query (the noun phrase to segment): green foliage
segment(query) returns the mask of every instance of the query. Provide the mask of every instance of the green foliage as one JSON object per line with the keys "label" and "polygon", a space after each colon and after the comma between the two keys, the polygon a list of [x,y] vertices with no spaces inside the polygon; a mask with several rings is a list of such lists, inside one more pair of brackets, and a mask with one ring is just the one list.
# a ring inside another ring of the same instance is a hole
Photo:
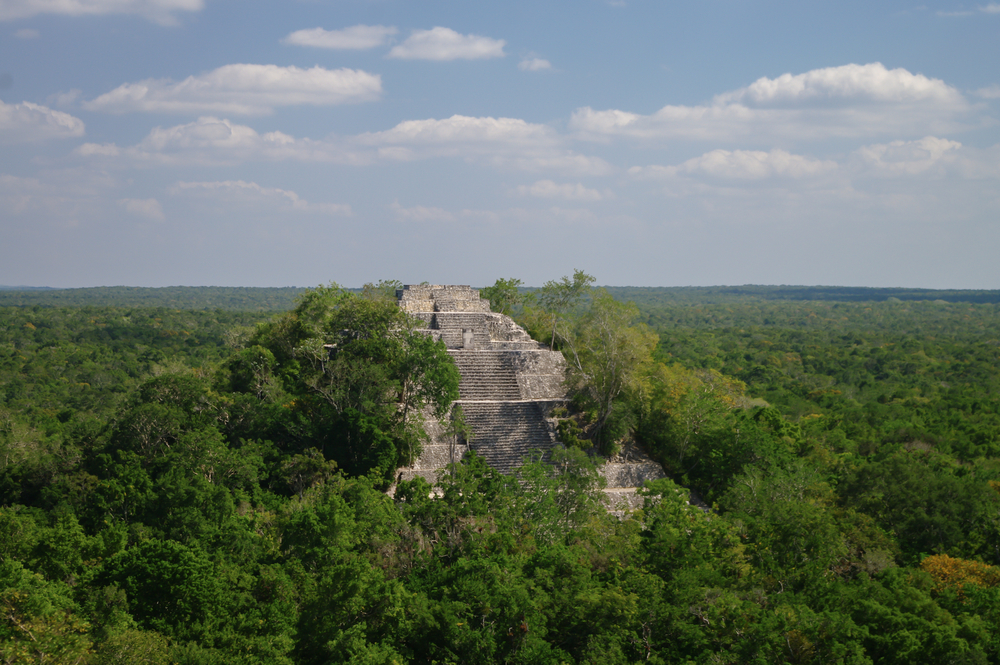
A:
{"label": "green foliage", "polygon": [[377,283],[367,283],[363,286],[361,296],[366,299],[387,302],[395,302],[396,298],[396,292],[405,286],[399,280],[381,280]]}
{"label": "green foliage", "polygon": [[569,357],[571,385],[597,410],[592,435],[604,454],[614,454],[614,443],[626,430],[623,416],[629,409],[623,402],[637,402],[642,394],[644,381],[652,361],[651,353],[658,341],[657,336],[643,324],[635,325],[639,312],[635,305],[616,302],[606,291],[600,290],[593,295],[589,309],[575,325],[572,334],[566,336],[566,353]]}
{"label": "green foliage", "polygon": [[6,663],[32,662],[65,665],[83,662],[90,650],[91,642],[87,634],[88,624],[76,614],[78,609],[71,598],[69,588],[66,584],[49,582],[40,575],[31,572],[15,561],[0,560],[0,657]]}
{"label": "green foliage", "polygon": [[587,274],[581,270],[575,270],[572,279],[566,276],[557,281],[553,280],[545,283],[538,293],[537,299],[541,309],[543,318],[551,322],[551,331],[550,344],[554,349],[557,338],[565,339],[566,335],[565,329],[561,331],[559,327],[568,311],[576,306],[590,294],[592,284],[596,281],[594,277]]}
{"label": "green foliage", "polygon": [[[620,516],[606,512],[596,461],[572,445],[505,477],[473,454],[452,465],[435,486],[418,477],[382,493],[391,469],[420,446],[420,412],[450,413],[455,445],[467,437],[448,377],[456,378],[444,352],[393,307],[391,281],[358,294],[330,286],[306,294],[293,311],[265,321],[259,315],[206,311],[66,307],[6,308],[0,312],[0,662],[294,664],[294,663],[988,663],[1000,660],[1000,586],[994,584],[1000,510],[1000,317],[994,304],[791,301],[837,295],[820,289],[744,287],[745,295],[713,289],[664,293],[630,290],[639,308],[611,301],[582,280],[590,296],[558,310],[556,342],[570,358],[577,340],[589,340],[595,367],[603,338],[596,331],[601,307],[627,329],[647,322],[661,341],[614,400],[603,426],[611,439],[630,428],[674,479],[660,480],[643,490],[643,510]],[[560,411],[562,440],[586,445],[601,417],[598,392],[578,391],[572,415]],[[547,340],[553,334],[542,309],[522,309]],[[715,504],[710,512],[697,507],[695,493]]]}
{"label": "green foliage", "polygon": [[5,289],[0,286],[0,306],[5,307],[95,307],[163,308],[193,310],[223,310],[243,312],[261,311],[266,312],[284,311],[292,307],[295,301],[306,289],[297,287],[257,288],[249,287],[173,287],[151,288],[117,286],[68,289]]}
{"label": "green foliage", "polygon": [[986,483],[961,469],[936,468],[934,455],[899,452],[882,461],[874,461],[861,466],[845,480],[841,492],[846,503],[871,516],[885,529],[894,533],[904,555],[909,562],[916,563],[923,554],[947,554],[964,558],[981,557],[994,563],[1000,563],[1000,496]]}
{"label": "green foliage", "polygon": [[583,432],[575,419],[567,418],[558,421],[557,430],[559,439],[563,444],[570,448],[585,448],[589,447],[589,443],[579,437]]}
{"label": "green foliage", "polygon": [[484,288],[480,290],[481,296],[489,301],[491,310],[496,313],[510,315],[514,307],[523,301],[519,289],[522,285],[521,280],[512,278],[508,279],[501,278],[496,280],[493,286]]}
{"label": "green foliage", "polygon": [[127,595],[131,614],[142,627],[178,639],[196,639],[203,636],[222,609],[222,590],[219,586],[215,568],[204,553],[187,547],[175,541],[149,540],[107,559],[91,581],[97,587],[115,585]]}

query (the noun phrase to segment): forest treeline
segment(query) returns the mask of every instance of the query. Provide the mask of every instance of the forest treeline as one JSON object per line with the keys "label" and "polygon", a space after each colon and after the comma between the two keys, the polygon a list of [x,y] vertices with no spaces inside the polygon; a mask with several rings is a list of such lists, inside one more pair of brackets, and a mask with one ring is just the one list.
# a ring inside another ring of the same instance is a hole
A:
{"label": "forest treeline", "polygon": [[[730,294],[718,301],[636,297],[627,305],[615,289],[600,291],[579,271],[523,299],[517,280],[501,280],[486,295],[567,356],[574,399],[559,428],[570,445],[550,464],[529,460],[517,478],[504,477],[472,456],[445,474],[436,493],[421,479],[389,488],[395,468],[420,448],[423,408],[444,412],[458,385],[446,358],[394,307],[391,281],[357,292],[321,286],[280,311],[112,304],[4,306],[0,312],[0,653],[4,663],[640,663],[998,663],[1000,654],[1000,307],[986,302],[797,300]],[[605,511],[593,445],[611,454],[624,436],[636,439],[672,476],[644,488],[644,509],[623,517]],[[714,507],[706,513],[686,503],[689,487]]]}
{"label": "forest treeline", "polygon": [[35,306],[58,307],[132,307],[198,310],[211,310],[280,312],[292,309],[296,300],[307,289],[296,287],[190,287],[186,286],[164,287],[137,287],[116,286],[64,289],[0,287],[0,307],[26,307]]}
{"label": "forest treeline", "polygon": [[[290,310],[306,289],[299,287],[129,287],[123,286],[62,289],[43,287],[0,287],[0,306],[84,306],[155,307],[179,309],[212,309],[277,312]],[[618,300],[635,302],[641,308],[672,304],[694,304],[745,303],[752,300],[773,301],[883,302],[891,300],[984,303],[1000,304],[1000,290],[952,290],[852,287],[746,285],[741,286],[691,287],[606,287],[607,291]],[[523,292],[535,292],[538,288],[520,287]]]}

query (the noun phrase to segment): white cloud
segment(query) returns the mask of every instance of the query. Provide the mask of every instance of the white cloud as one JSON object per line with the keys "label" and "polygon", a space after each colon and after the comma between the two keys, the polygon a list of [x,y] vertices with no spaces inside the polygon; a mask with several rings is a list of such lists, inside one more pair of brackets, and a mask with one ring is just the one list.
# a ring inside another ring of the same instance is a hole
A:
{"label": "white cloud", "polygon": [[25,40],[32,39],[37,39],[40,35],[39,31],[34,29],[27,28],[23,28],[18,30],[13,34],[16,38]]}
{"label": "white cloud", "polygon": [[833,103],[838,104],[865,102],[896,104],[923,102],[940,103],[948,105],[963,105],[964,101],[959,92],[938,79],[931,79],[919,74],[913,74],[902,68],[888,70],[880,62],[863,65],[853,64],[814,70],[798,75],[787,73],[773,79],[762,77],[746,88],[716,96],[713,105],[720,106],[736,103],[755,108],[773,108],[796,107],[811,103]]}
{"label": "white cloud", "polygon": [[146,199],[129,199],[127,198],[118,200],[118,205],[130,214],[137,216],[160,221],[166,219],[159,201],[154,198]]}
{"label": "white cloud", "polygon": [[583,155],[568,151],[562,151],[557,153],[527,156],[518,156],[505,158],[499,157],[494,159],[498,166],[508,166],[519,170],[533,173],[554,172],[577,177],[610,175],[615,171],[614,167],[606,161],[598,157]]}
{"label": "white cloud", "polygon": [[439,221],[451,222],[456,219],[454,214],[441,208],[435,207],[415,206],[407,208],[402,207],[397,201],[389,206],[391,211],[401,220],[416,222]]}
{"label": "white cloud", "polygon": [[996,3],[990,3],[989,5],[983,6],[978,7],[979,11],[986,13],[993,14],[1000,14],[1000,4]]}
{"label": "white cloud", "polygon": [[837,169],[837,164],[832,161],[817,160],[789,153],[780,149],[774,149],[768,152],[738,150],[732,151],[719,149],[704,154],[676,166],[633,167],[628,171],[631,175],[643,178],[672,177],[680,175],[739,180],[761,180],[773,178],[809,178],[827,174]]}
{"label": "white cloud", "polygon": [[975,91],[975,94],[980,97],[986,99],[1000,99],[1000,85],[994,83],[994,85],[981,88]]}
{"label": "white cloud", "polygon": [[119,155],[122,151],[114,144],[105,144],[85,143],[75,149],[74,153],[80,156],[87,157],[99,156],[110,157],[114,157]]}
{"label": "white cloud", "polygon": [[203,116],[192,122],[168,127],[155,127],[144,139],[134,146],[121,147],[112,143],[104,144],[85,143],[73,151],[78,157],[121,161],[130,165],[143,164],[198,165],[217,166],[259,161],[285,161],[318,162],[361,165],[375,162],[378,154],[369,147],[353,145],[349,141],[332,137],[321,140],[294,137],[279,131],[259,133],[251,127],[211,116]]}
{"label": "white cloud", "polygon": [[365,25],[358,25],[338,30],[327,31],[320,27],[300,30],[291,33],[281,41],[287,44],[328,49],[367,49],[383,45],[399,31],[394,27],[378,25],[371,26]]}
{"label": "white cloud", "polygon": [[916,141],[896,141],[886,144],[876,144],[863,147],[854,153],[867,172],[875,172],[882,175],[914,175],[926,173],[932,170],[939,171],[955,164],[960,158],[961,143],[945,139],[929,136]]}
{"label": "white cloud", "polygon": [[666,106],[649,116],[618,110],[596,111],[588,107],[579,109],[573,114],[570,124],[583,138],[598,139],[619,136],[647,139],[664,138],[696,140],[777,139],[814,139],[924,132],[944,133],[964,128],[963,119],[973,110],[959,92],[941,81],[899,69],[889,70],[879,63],[820,69],[797,75],[786,74],[775,79],[761,78],[745,88],[716,96],[709,106]]}
{"label": "white cloud", "polygon": [[519,69],[523,71],[538,71],[551,69],[551,63],[545,59],[534,57],[522,59],[518,66]]}
{"label": "white cloud", "polygon": [[206,116],[191,123],[165,128],[155,127],[138,146],[151,152],[161,152],[185,149],[216,148],[235,150],[246,148],[257,149],[265,140],[249,126],[235,124],[229,121]]}
{"label": "white cloud", "polygon": [[459,59],[478,59],[504,57],[503,48],[507,42],[477,35],[463,35],[444,27],[435,27],[429,30],[414,30],[404,42],[392,48],[388,54],[389,58],[447,61]]}
{"label": "white cloud", "polygon": [[226,119],[204,116],[190,123],[168,127],[156,127],[139,143],[133,146],[122,148],[114,144],[84,144],[74,151],[81,157],[117,159],[123,158],[132,163],[226,165],[254,161],[279,161],[286,160],[351,164],[369,163],[375,160],[370,151],[358,150],[332,139],[318,141],[305,138],[296,138],[278,131],[261,134],[249,126],[234,123]]}
{"label": "white cloud", "polygon": [[405,121],[388,130],[363,134],[354,139],[358,144],[378,147],[378,156],[383,159],[406,161],[436,157],[452,157],[470,159],[484,159],[499,168],[541,173],[546,172],[577,176],[607,175],[615,169],[600,158],[577,154],[562,147],[563,139],[550,127],[513,118],[473,117],[456,115],[449,118]]}
{"label": "white cloud", "polygon": [[203,116],[190,123],[168,127],[156,127],[136,146],[120,147],[114,144],[84,143],[73,152],[77,155],[86,158],[124,159],[132,163],[225,165],[257,160],[276,161],[287,159],[303,161],[347,161],[339,159],[334,146],[328,143],[295,138],[280,132],[258,133],[253,128],[210,116]]}
{"label": "white cloud", "polygon": [[289,208],[295,211],[348,216],[352,215],[351,207],[345,204],[311,203],[300,198],[296,192],[277,188],[263,187],[256,183],[239,180],[235,181],[178,182],[172,190],[175,195],[191,194],[204,196],[230,204],[251,205],[255,206],[260,204],[275,205],[284,208]]}
{"label": "white cloud", "polygon": [[387,206],[397,219],[406,222],[441,222],[450,223],[460,219],[470,223],[495,223],[501,220],[501,216],[498,212],[489,210],[464,208],[455,212],[440,207],[416,205],[409,207],[400,206],[398,200]]}
{"label": "white cloud", "polygon": [[381,77],[359,70],[346,69],[328,70],[318,66],[308,69],[271,65],[231,64],[198,76],[191,76],[180,82],[164,79],[150,79],[136,83],[127,83],[82,105],[88,110],[115,113],[137,112],[188,113],[228,113],[244,115],[260,115],[272,113],[276,106],[307,105],[331,105],[376,100],[381,92]]}
{"label": "white cloud", "polygon": [[72,16],[118,14],[135,14],[164,25],[175,25],[177,21],[173,13],[185,11],[191,12],[203,10],[204,0],[3,0],[0,4],[0,21],[16,20],[42,14],[55,14]]}
{"label": "white cloud", "polygon": [[19,104],[6,104],[0,100],[0,143],[18,143],[83,136],[85,129],[84,123],[74,116],[26,101]]}
{"label": "white cloud", "polygon": [[524,185],[517,187],[517,192],[522,196],[529,196],[550,199],[557,198],[561,199],[591,202],[597,202],[612,197],[611,192],[603,193],[595,189],[590,189],[579,183],[573,184],[560,184],[550,180],[540,180],[529,186]]}
{"label": "white cloud", "polygon": [[433,144],[479,143],[552,144],[556,138],[551,129],[544,125],[529,123],[520,119],[510,118],[474,117],[454,115],[449,118],[404,121],[389,130],[361,135],[360,140],[372,143]]}
{"label": "white cloud", "polygon": [[68,91],[56,93],[49,96],[46,101],[50,104],[58,106],[72,106],[82,95],[82,91],[78,89],[72,89]]}
{"label": "white cloud", "polygon": [[541,173],[556,173],[577,177],[607,175],[615,171],[612,166],[600,158],[577,154],[562,147],[560,139],[550,127],[510,118],[475,118],[463,116],[402,122],[389,130],[345,137],[330,136],[320,140],[294,137],[278,131],[261,134],[248,126],[209,116],[204,116],[192,122],[169,127],[156,127],[138,144],[128,147],[106,144],[85,143],[74,151],[78,157],[109,160],[123,159],[131,163],[220,165],[256,161],[277,161],[286,160],[361,165],[387,161],[409,161],[445,157],[479,161],[499,168]]}

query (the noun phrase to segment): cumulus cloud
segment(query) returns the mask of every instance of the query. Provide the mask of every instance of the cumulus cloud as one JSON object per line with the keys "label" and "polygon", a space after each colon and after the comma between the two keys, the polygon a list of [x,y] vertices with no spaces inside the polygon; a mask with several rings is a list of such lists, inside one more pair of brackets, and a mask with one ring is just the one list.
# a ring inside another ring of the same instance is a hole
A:
{"label": "cumulus cloud", "polygon": [[296,137],[277,131],[262,134],[248,126],[211,116],[203,116],[192,122],[169,127],[155,127],[138,145],[123,147],[113,144],[85,143],[74,151],[78,157],[143,163],[220,165],[254,161],[276,161],[287,160],[362,165],[388,161],[408,161],[445,157],[479,161],[499,168],[541,173],[557,173],[578,177],[610,174],[615,170],[601,158],[577,154],[564,148],[560,137],[547,126],[529,123],[519,119],[455,116],[450,118],[405,121],[388,130],[343,137],[331,136],[318,140]]}
{"label": "cumulus cloud", "polygon": [[667,138],[698,140],[723,140],[785,138],[812,139],[865,136],[884,133],[943,132],[960,129],[972,108],[959,92],[942,81],[911,73],[901,68],[890,70],[878,63],[863,65],[849,65],[816,70],[797,75],[786,74],[774,79],[762,78],[744,88],[716,96],[711,104],[702,106],[666,106],[649,116],[618,110],[596,111],[587,106],[574,112],[570,124],[583,138],[598,139],[620,136],[648,139]]}
{"label": "cumulus cloud", "polygon": [[176,195],[191,194],[204,196],[231,204],[252,205],[268,204],[303,212],[350,216],[352,212],[351,207],[345,204],[312,203],[300,198],[296,192],[277,188],[264,187],[254,182],[235,181],[178,182],[171,191]]}
{"label": "cumulus cloud", "polygon": [[521,119],[510,118],[476,117],[454,115],[449,118],[405,121],[386,131],[363,134],[360,140],[371,143],[431,144],[486,143],[551,144],[555,139],[554,132],[545,125],[529,123]]}
{"label": "cumulus cloud", "polygon": [[347,50],[354,50],[367,49],[383,45],[399,31],[395,27],[378,25],[371,26],[365,25],[359,25],[337,30],[327,31],[320,27],[300,30],[291,33],[282,40],[285,44],[328,49]]}
{"label": "cumulus cloud", "polygon": [[230,165],[251,161],[279,161],[286,160],[351,164],[370,163],[373,157],[334,139],[318,141],[305,138],[297,138],[278,131],[261,134],[248,126],[209,116],[203,116],[190,123],[168,127],[156,127],[140,142],[133,146],[121,147],[114,144],[85,143],[74,151],[76,155],[86,158],[123,159],[131,163],[164,164]]}
{"label": "cumulus cloud", "polygon": [[739,180],[762,180],[772,178],[808,178],[826,174],[837,169],[837,164],[832,161],[818,160],[789,153],[780,149],[774,149],[768,152],[737,150],[732,151],[719,149],[704,154],[675,166],[662,166],[634,167],[629,170],[630,175],[642,178],[672,177],[680,175]]}
{"label": "cumulus cloud", "polygon": [[0,100],[0,143],[19,143],[61,138],[67,138],[83,136],[85,129],[84,123],[72,115],[26,101],[19,104],[7,104]]}
{"label": "cumulus cloud", "polygon": [[383,159],[405,161],[435,157],[451,157],[485,160],[498,168],[537,172],[554,172],[574,176],[608,175],[614,169],[600,158],[577,154],[563,147],[564,140],[550,127],[513,118],[474,117],[455,115],[449,118],[405,121],[388,130],[363,134],[354,139],[357,144],[377,147],[379,157]]}
{"label": "cumulus cloud", "polygon": [[862,102],[898,104],[921,102],[941,103],[947,105],[963,105],[964,101],[959,92],[938,79],[931,79],[919,74],[913,74],[902,68],[888,70],[880,62],[863,65],[852,64],[815,70],[796,75],[786,73],[774,79],[763,77],[743,89],[716,96],[714,106],[736,103],[755,108],[769,108],[798,107],[809,103],[830,104],[846,104]]}
{"label": "cumulus cloud", "polygon": [[940,170],[956,164],[961,159],[960,150],[963,144],[951,140],[929,136],[915,141],[895,141],[885,144],[875,144],[863,147],[856,151],[855,156],[866,171],[890,176],[923,174],[933,170]]}
{"label": "cumulus cloud", "polygon": [[203,0],[4,0],[0,5],[0,21],[7,21],[25,18],[41,14],[54,14],[75,16],[117,14],[135,14],[164,25],[174,25],[178,22],[174,13],[201,11],[204,6]]}
{"label": "cumulus cloud", "polygon": [[136,112],[187,113],[229,113],[243,115],[262,115],[272,113],[275,107],[297,105],[332,105],[376,100],[381,94],[381,77],[359,70],[346,69],[328,70],[318,66],[308,69],[273,65],[233,64],[178,82],[167,79],[150,79],[136,83],[127,83],[82,105],[86,110],[114,113]]}
{"label": "cumulus cloud", "polygon": [[441,61],[447,61],[459,59],[482,59],[506,56],[503,50],[506,41],[477,35],[463,35],[445,27],[435,27],[429,30],[414,30],[407,39],[390,50],[388,57],[402,59],[415,59]]}
{"label": "cumulus cloud", "polygon": [[538,71],[551,69],[551,63],[545,59],[534,57],[529,57],[521,60],[518,65],[518,68],[523,71]]}
{"label": "cumulus cloud", "polygon": [[131,199],[127,198],[118,200],[119,206],[123,208],[129,214],[154,220],[161,221],[165,218],[162,208],[158,200],[154,198],[146,199]]}
{"label": "cumulus cloud", "polygon": [[612,197],[610,192],[601,192],[595,189],[590,189],[579,183],[573,184],[560,184],[550,180],[541,180],[529,185],[522,185],[517,188],[517,192],[522,196],[530,196],[540,198],[552,199],[556,198],[560,199],[593,202],[597,202]]}

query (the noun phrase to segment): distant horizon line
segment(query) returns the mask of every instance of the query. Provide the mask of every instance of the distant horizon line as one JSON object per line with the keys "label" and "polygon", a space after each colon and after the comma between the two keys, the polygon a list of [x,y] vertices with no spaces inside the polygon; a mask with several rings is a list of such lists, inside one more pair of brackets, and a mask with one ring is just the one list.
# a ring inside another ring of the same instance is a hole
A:
{"label": "distant horizon line", "polygon": [[[801,288],[824,289],[858,289],[924,291],[1000,291],[1000,288],[980,287],[976,288],[899,286],[878,286],[835,284],[779,284],[746,283],[742,284],[674,285],[643,286],[639,285],[598,285],[594,288],[665,289],[726,289],[754,287],[759,288]],[[289,285],[279,286],[190,285],[143,286],[119,284],[75,287],[18,285],[0,285],[0,291],[59,291],[124,288],[131,289],[274,289],[310,289],[324,286],[324,284],[308,286]],[[348,290],[361,290],[364,286],[348,286],[337,284]],[[537,289],[541,286],[521,285],[526,289]],[[472,288],[480,289],[489,287],[468,285]],[[421,283],[404,284],[404,286],[416,285]]]}

